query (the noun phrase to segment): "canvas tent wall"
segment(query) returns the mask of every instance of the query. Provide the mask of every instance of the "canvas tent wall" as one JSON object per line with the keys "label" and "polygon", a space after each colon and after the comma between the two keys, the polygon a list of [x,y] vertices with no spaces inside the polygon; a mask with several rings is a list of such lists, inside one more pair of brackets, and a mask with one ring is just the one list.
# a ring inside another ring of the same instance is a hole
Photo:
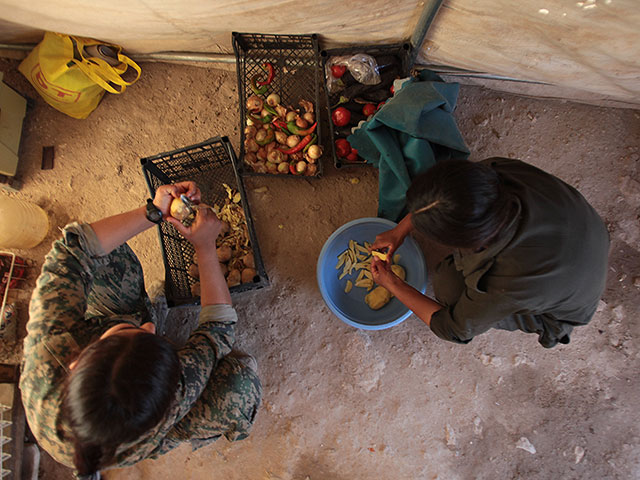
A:
{"label": "canvas tent wall", "polygon": [[[509,88],[597,103],[604,99],[623,106],[640,105],[640,2],[636,0],[444,0],[428,32],[418,46],[417,63],[422,64],[448,66],[485,74],[494,79],[511,78]],[[319,33],[324,46],[332,46],[362,43],[396,43],[409,39],[419,25],[421,14],[433,1],[399,0],[395,2],[384,0],[299,0],[295,3],[281,0],[250,0],[202,2],[198,0],[97,0],[93,2],[32,0],[0,0],[0,43],[38,42],[45,30],[86,36],[122,45],[131,54],[164,51],[205,52],[231,54],[231,31],[270,33]],[[534,84],[522,84],[514,80],[523,80]]]}

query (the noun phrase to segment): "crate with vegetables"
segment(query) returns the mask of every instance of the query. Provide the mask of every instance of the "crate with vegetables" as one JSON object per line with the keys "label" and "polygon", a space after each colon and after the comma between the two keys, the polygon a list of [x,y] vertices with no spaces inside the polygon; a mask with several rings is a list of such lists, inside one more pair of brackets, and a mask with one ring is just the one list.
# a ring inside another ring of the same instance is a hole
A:
{"label": "crate with vegetables", "polygon": [[318,114],[320,83],[320,67],[318,43],[315,35],[276,35],[233,33],[233,42],[236,55],[242,126],[241,139],[240,171],[244,174],[273,175],[316,177],[322,173],[321,159],[323,154]]}
{"label": "crate with vegetables", "polygon": [[[171,215],[184,222],[191,221],[199,208],[212,208],[223,222],[223,228],[216,242],[219,260],[231,293],[261,288],[269,284],[268,279],[260,253],[242,181],[239,175],[235,155],[227,137],[216,137],[195,145],[141,159],[142,169],[152,197],[158,186],[185,180],[194,180],[202,191],[202,205],[194,206],[184,199],[176,199],[171,206]],[[198,261],[192,245],[168,222],[162,222],[158,227],[166,274],[165,283],[166,297],[170,306],[198,303],[200,293]]]}
{"label": "crate with vegetables", "polygon": [[409,44],[384,46],[364,46],[325,50],[321,52],[323,62],[328,109],[331,120],[330,125],[332,136],[332,148],[336,167],[355,165],[366,165],[366,161],[358,155],[357,150],[351,147],[347,138],[358,124],[371,118],[393,94],[393,81],[405,77],[409,74]]}

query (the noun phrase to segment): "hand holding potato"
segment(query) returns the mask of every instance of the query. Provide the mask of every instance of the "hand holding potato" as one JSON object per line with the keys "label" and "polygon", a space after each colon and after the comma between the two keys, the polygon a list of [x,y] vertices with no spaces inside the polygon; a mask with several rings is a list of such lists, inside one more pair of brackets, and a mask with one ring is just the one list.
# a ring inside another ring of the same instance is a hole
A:
{"label": "hand holding potato", "polygon": [[[167,221],[171,223],[183,236],[193,244],[196,251],[203,249],[216,251],[216,240],[223,226],[223,222],[221,222],[211,208],[199,208],[194,221],[189,227],[185,227],[180,221],[172,217],[168,217]],[[207,206],[201,203],[201,207],[207,207]]]}
{"label": "hand holding potato", "polygon": [[165,219],[170,218],[170,207],[173,200],[180,197],[181,194],[184,194],[195,203],[199,203],[201,199],[201,193],[195,182],[189,181],[185,181],[174,184],[158,186],[153,202],[156,207],[160,209]]}

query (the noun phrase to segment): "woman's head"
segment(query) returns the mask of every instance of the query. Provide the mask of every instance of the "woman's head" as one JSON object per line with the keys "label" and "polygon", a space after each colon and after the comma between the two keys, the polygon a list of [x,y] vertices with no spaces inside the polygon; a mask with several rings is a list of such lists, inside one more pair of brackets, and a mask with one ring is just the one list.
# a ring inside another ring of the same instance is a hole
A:
{"label": "woman's head", "polygon": [[146,329],[133,329],[116,326],[97,341],[87,347],[74,364],[66,383],[63,399],[63,412],[72,429],[75,446],[75,464],[80,475],[90,474],[107,465],[115,453],[118,446],[135,440],[159,423],[166,413],[175,394],[180,370],[177,353],[166,340],[151,333]]}
{"label": "woman's head", "polygon": [[464,160],[449,160],[438,163],[421,176],[416,178],[407,192],[407,202],[413,225],[418,231],[443,244],[459,248],[468,248],[473,249],[487,245],[507,222],[512,206],[512,195],[506,192],[497,173],[489,166]]}

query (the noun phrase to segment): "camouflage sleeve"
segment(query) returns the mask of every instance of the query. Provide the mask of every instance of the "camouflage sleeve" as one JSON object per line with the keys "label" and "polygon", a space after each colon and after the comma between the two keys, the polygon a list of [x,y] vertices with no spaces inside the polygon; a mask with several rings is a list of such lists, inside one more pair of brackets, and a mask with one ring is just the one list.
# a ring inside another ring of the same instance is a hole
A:
{"label": "camouflage sleeve", "polygon": [[198,327],[193,331],[186,344],[179,352],[182,371],[178,394],[179,410],[178,419],[186,415],[197,400],[208,383],[210,376],[218,361],[229,353],[235,340],[235,327],[237,320],[236,312],[231,305],[218,304],[220,305],[209,305],[202,308]]}
{"label": "camouflage sleeve", "polygon": [[64,228],[62,238],[56,241],[45,259],[42,269],[31,298],[25,343],[25,356],[30,347],[37,344],[46,335],[66,332],[84,320],[87,296],[91,283],[96,257],[104,256],[105,254],[92,228],[87,224],[72,223]]}

